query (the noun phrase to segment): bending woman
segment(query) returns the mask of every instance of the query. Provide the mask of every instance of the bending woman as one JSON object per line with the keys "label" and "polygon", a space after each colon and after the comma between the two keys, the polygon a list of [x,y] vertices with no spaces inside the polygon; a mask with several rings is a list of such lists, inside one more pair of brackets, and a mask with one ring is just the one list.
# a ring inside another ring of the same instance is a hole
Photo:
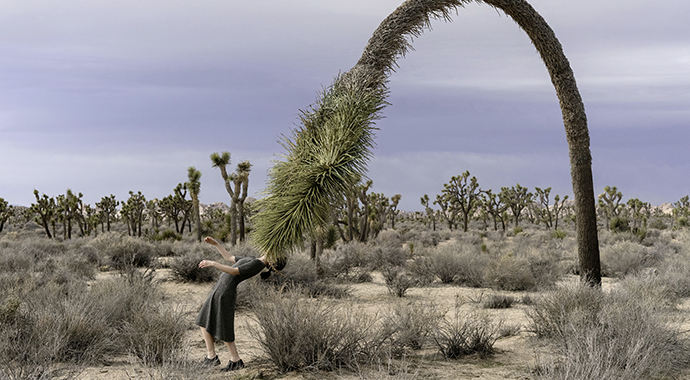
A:
{"label": "bending woman", "polygon": [[[262,256],[258,258],[250,257],[237,257],[232,255],[212,237],[206,237],[203,241],[214,246],[225,259],[233,265],[229,266],[214,261],[204,260],[199,263],[199,268],[213,267],[223,272],[201,309],[195,323],[200,327],[207,350],[207,355],[203,363],[208,366],[220,365],[220,361],[215,351],[214,336],[224,342],[230,353],[231,358],[227,366],[221,369],[226,372],[243,368],[244,364],[240,358],[235,345],[234,321],[237,292],[237,286],[240,282],[257,274],[267,267],[266,257]],[[280,271],[285,265],[285,260],[270,266]]]}

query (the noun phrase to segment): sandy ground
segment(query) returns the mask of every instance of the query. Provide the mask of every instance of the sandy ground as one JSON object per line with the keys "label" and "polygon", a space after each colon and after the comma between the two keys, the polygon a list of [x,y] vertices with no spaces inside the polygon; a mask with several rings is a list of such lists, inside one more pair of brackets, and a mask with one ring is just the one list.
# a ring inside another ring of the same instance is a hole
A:
{"label": "sandy ground", "polygon": [[[363,369],[357,372],[343,371],[329,373],[295,372],[280,375],[264,355],[248,329],[253,322],[249,311],[238,311],[236,318],[237,347],[247,366],[244,370],[231,373],[221,373],[218,368],[193,372],[180,378],[235,379],[258,379],[269,378],[292,379],[336,379],[391,378],[395,374],[397,379],[484,379],[491,380],[530,379],[530,369],[534,367],[540,358],[549,357],[550,349],[531,338],[525,327],[529,323],[525,312],[529,307],[519,303],[508,309],[486,309],[495,320],[502,320],[505,325],[520,326],[520,332],[516,335],[499,339],[495,345],[498,353],[487,359],[469,357],[458,360],[447,360],[433,347],[415,352],[405,359],[382,363],[377,367]],[[500,292],[487,289],[479,289],[440,284],[433,284],[429,287],[409,289],[403,300],[407,302],[432,300],[442,310],[452,310],[457,299],[464,303],[463,307],[474,308],[480,307],[482,300]],[[188,284],[168,281],[169,274],[168,270],[159,270],[156,277],[161,283],[162,289],[171,302],[183,308],[191,326],[200,306],[214,284]],[[108,366],[88,368],[81,374],[80,379],[165,379],[176,377],[164,370],[150,369],[134,364],[130,357],[112,358]],[[352,295],[346,299],[352,308],[362,309],[370,313],[376,313],[399,299],[389,294],[382,277],[374,273],[374,282],[348,285]],[[204,357],[206,350],[198,328],[190,328],[186,336],[187,357],[195,362]],[[224,366],[229,359],[229,354],[222,344],[216,348]],[[518,300],[527,295],[534,297],[538,293],[505,292]],[[111,276],[111,273],[101,273],[101,277]],[[609,282],[605,282],[604,287],[609,286]]]}

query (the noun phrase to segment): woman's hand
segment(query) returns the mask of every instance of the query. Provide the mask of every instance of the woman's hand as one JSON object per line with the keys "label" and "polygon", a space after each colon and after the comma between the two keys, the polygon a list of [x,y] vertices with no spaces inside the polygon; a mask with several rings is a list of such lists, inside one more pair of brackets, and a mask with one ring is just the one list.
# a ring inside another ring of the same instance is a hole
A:
{"label": "woman's hand", "polygon": [[204,242],[208,244],[214,245],[218,245],[219,243],[212,237],[208,236],[204,238]]}
{"label": "woman's hand", "polygon": [[207,260],[203,260],[198,264],[199,268],[213,267],[217,264],[215,261]]}

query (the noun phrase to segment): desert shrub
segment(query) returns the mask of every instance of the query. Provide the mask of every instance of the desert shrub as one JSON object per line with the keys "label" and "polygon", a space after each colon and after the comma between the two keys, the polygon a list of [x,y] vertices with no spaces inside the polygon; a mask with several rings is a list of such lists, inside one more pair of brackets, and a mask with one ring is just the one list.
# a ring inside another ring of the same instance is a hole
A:
{"label": "desert shrub", "polygon": [[627,241],[618,241],[611,245],[602,247],[601,252],[601,259],[605,274],[618,277],[623,277],[629,274],[635,273],[652,264],[653,260],[649,256],[645,247],[639,243]]}
{"label": "desert shrub", "polygon": [[555,229],[551,234],[551,236],[555,239],[563,239],[567,236],[567,232],[560,229]]}
{"label": "desert shrub", "polygon": [[350,289],[345,286],[339,286],[323,279],[319,279],[315,263],[304,254],[294,254],[280,274],[273,274],[266,282],[273,284],[276,289],[293,290],[314,297],[324,296],[334,298],[341,298],[349,295]]}
{"label": "desert shrub", "polygon": [[174,361],[176,355],[181,352],[185,333],[189,325],[182,310],[164,304],[152,305],[147,303],[145,308],[133,314],[131,318],[125,322],[120,333],[120,339],[128,343],[128,351],[139,359],[145,366],[158,365]]}
{"label": "desert shrub", "polygon": [[33,291],[30,295],[22,300],[22,304],[9,331],[5,342],[10,344],[4,345],[2,356],[19,363],[37,364],[36,360],[46,363],[61,362],[94,363],[113,351],[112,338],[115,330],[105,322],[107,317],[100,306],[101,300],[93,298],[77,284],[61,284],[50,283]]}
{"label": "desert shrub", "polygon": [[515,336],[519,334],[522,328],[522,325],[518,324],[503,324],[500,328],[497,334],[501,338],[509,337],[511,336]]}
{"label": "desert shrub", "polygon": [[121,270],[133,267],[145,267],[150,266],[153,257],[156,256],[156,248],[153,244],[142,239],[127,236],[121,239],[120,241],[110,248],[109,256],[114,268]]}
{"label": "desert shrub", "polygon": [[615,217],[610,219],[609,226],[609,230],[613,233],[627,232],[630,231],[629,221],[627,218],[623,217]]}
{"label": "desert shrub", "polygon": [[497,259],[493,258],[488,264],[484,273],[484,280],[486,285],[494,289],[514,291],[531,290],[536,286],[537,282],[531,270],[529,260],[524,257],[516,257],[511,254],[506,254]]}
{"label": "desert shrub", "polygon": [[640,276],[649,278],[651,283],[664,287],[663,294],[669,294],[668,301],[674,303],[681,298],[685,298],[690,297],[690,264],[687,259],[678,257],[669,260],[660,265],[657,271],[655,268],[651,273],[644,275],[644,271]]}
{"label": "desert shrub", "polygon": [[[541,310],[533,320],[533,329],[545,330],[541,327],[534,327],[547,321],[552,326],[546,329],[553,333],[546,335],[555,337],[559,355],[558,364],[547,363],[542,370],[541,378],[556,379],[643,379],[672,377],[688,365],[688,344],[679,331],[663,314],[657,312],[655,304],[628,292],[612,291],[609,295],[598,289],[587,289],[581,285],[557,291],[546,296],[534,308]],[[570,304],[573,300],[577,302],[576,308]],[[587,301],[594,305],[588,307]],[[543,302],[549,306],[543,307]]]}
{"label": "desert shrub", "polygon": [[647,226],[649,229],[664,230],[668,228],[668,226],[663,220],[658,218],[654,218],[648,222]]}
{"label": "desert shrub", "polygon": [[395,357],[399,357],[403,355],[407,349],[416,350],[422,349],[426,343],[431,341],[432,334],[435,330],[440,320],[444,317],[444,313],[439,310],[437,305],[431,302],[396,302],[391,304],[389,308],[384,314],[382,320],[382,336],[386,337],[387,341],[390,346],[390,351]]}
{"label": "desert shrub", "polygon": [[396,246],[397,247],[383,246],[373,246],[368,252],[366,259],[367,265],[371,270],[377,270],[391,266],[400,266],[404,265],[407,256],[402,247]]}
{"label": "desert shrub", "polygon": [[421,232],[415,240],[419,242],[421,247],[435,247],[443,240],[440,233],[437,231],[428,231],[426,230]]}
{"label": "desert shrub", "polygon": [[572,319],[573,323],[590,324],[594,325],[603,302],[601,290],[578,284],[578,286],[562,287],[534,300],[533,309],[527,311],[527,315],[531,322],[528,328],[539,338],[551,338],[558,339],[566,334],[565,329]]}
{"label": "desert shrub", "polygon": [[267,296],[253,308],[257,326],[252,331],[260,346],[281,372],[303,369],[332,370],[343,367],[353,368],[371,355],[371,337],[375,328],[375,320],[349,308],[335,306],[317,299],[302,300],[297,293],[279,293],[275,292]]}
{"label": "desert shrub", "polygon": [[[161,292],[158,286],[147,279],[143,277],[118,277],[116,278],[99,281],[92,285],[89,292],[93,299],[100,300],[99,306],[107,317],[106,323],[113,326],[118,329],[121,329],[127,321],[131,321],[137,314],[146,309],[146,305],[156,302],[162,298]],[[118,350],[126,350],[126,342],[118,342]]]}
{"label": "desert shrub", "polygon": [[149,238],[154,241],[158,241],[158,242],[167,240],[172,241],[178,241],[182,240],[182,236],[174,231],[170,229],[165,229],[161,231],[154,234]]}
{"label": "desert shrub", "polygon": [[441,353],[448,359],[457,359],[464,356],[475,354],[483,358],[490,356],[495,352],[493,346],[498,338],[502,323],[493,321],[488,314],[480,311],[474,311],[464,312],[457,305],[450,319],[446,318],[442,319],[434,333],[433,338]]}
{"label": "desert shrub", "polygon": [[23,254],[16,248],[19,243],[13,242],[0,248],[0,272],[6,273],[27,272],[32,271],[34,266],[34,262],[33,258]]}
{"label": "desert shrub", "polygon": [[177,281],[184,282],[202,283],[215,281],[219,275],[219,271],[214,268],[200,268],[198,263],[207,257],[200,253],[195,253],[175,258],[170,264],[171,273],[173,278]]}
{"label": "desert shrub", "polygon": [[492,295],[491,297],[484,301],[482,306],[485,308],[494,309],[501,309],[510,308],[516,302],[515,298],[511,296],[501,295]]}
{"label": "desert shrub", "polygon": [[376,238],[372,243],[381,246],[396,247],[400,247],[403,245],[404,241],[399,231],[390,229],[387,229],[380,232]]}
{"label": "desert shrub", "polygon": [[413,287],[418,283],[417,279],[405,270],[404,267],[386,267],[381,270],[387,287],[390,294],[394,294],[398,297],[403,297],[409,288]]}
{"label": "desert shrub", "polygon": [[448,243],[430,250],[424,257],[420,259],[417,265],[425,271],[434,275],[444,283],[448,283],[455,282],[463,285],[475,287],[482,286],[482,274],[487,263],[488,259],[486,255],[480,254],[478,249],[474,246],[455,243]]}
{"label": "desert shrub", "polygon": [[116,232],[112,231],[99,234],[98,236],[91,240],[90,244],[97,249],[99,253],[107,257],[112,249],[124,238],[123,234]]}

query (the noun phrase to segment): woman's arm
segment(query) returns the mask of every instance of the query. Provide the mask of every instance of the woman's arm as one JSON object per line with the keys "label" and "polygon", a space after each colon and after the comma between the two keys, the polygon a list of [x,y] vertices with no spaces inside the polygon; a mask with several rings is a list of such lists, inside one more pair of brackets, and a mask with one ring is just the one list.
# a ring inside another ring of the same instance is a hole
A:
{"label": "woman's arm", "polygon": [[223,257],[229,262],[233,264],[237,263],[236,262],[235,256],[231,255],[220,243],[213,238],[209,236],[204,239],[204,242],[214,246]]}
{"label": "woman's arm", "polygon": [[239,269],[237,268],[221,264],[214,261],[206,260],[204,260],[199,263],[199,268],[213,267],[223,272],[233,275],[239,275],[240,273]]}

